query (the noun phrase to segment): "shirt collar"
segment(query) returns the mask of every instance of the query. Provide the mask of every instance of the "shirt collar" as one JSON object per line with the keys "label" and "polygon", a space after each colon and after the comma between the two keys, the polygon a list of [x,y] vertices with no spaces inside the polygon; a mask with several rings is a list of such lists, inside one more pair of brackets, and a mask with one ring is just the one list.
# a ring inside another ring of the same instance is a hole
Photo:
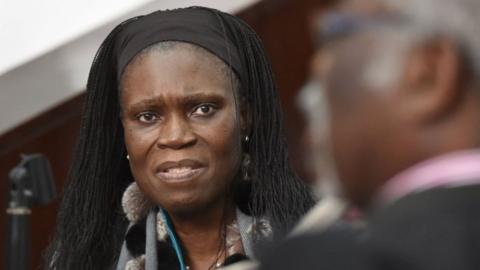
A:
{"label": "shirt collar", "polygon": [[454,187],[477,184],[480,184],[480,149],[469,149],[440,155],[417,164],[401,172],[389,180],[379,191],[376,202],[383,204],[392,202],[406,195],[419,192],[438,187]]}

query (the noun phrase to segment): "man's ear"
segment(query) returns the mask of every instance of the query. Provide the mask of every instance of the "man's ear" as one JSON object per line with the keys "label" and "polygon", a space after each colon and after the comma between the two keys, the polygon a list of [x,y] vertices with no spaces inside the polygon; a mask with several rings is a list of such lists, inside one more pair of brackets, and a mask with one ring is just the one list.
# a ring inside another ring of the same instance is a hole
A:
{"label": "man's ear", "polygon": [[463,75],[462,69],[464,65],[459,49],[452,40],[441,38],[436,38],[422,44],[413,48],[407,58],[404,70],[401,97],[405,101],[403,108],[410,116],[423,123],[428,122],[434,122],[439,120],[446,116],[458,104],[460,95],[462,95],[461,90]]}

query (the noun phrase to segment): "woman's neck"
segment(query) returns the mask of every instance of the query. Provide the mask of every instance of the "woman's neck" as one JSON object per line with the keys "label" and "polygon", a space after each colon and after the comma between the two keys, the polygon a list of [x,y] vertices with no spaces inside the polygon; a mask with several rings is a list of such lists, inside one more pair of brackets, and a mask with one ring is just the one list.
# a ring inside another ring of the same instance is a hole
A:
{"label": "woman's neck", "polygon": [[181,242],[184,249],[184,257],[187,264],[193,270],[204,270],[208,269],[217,262],[222,262],[225,256],[224,252],[225,241],[224,237],[226,225],[231,223],[235,218],[235,209],[233,206],[227,207],[222,206],[203,211],[199,214],[184,216],[180,216],[170,215],[171,219],[178,237]]}

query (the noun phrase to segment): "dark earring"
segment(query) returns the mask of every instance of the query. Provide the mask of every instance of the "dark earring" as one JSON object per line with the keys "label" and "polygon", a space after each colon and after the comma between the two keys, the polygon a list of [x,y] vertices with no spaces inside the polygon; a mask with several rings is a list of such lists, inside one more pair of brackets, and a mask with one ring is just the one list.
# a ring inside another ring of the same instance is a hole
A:
{"label": "dark earring", "polygon": [[[251,158],[249,154],[245,152],[242,156],[242,168],[241,166],[242,174],[242,179],[245,181],[250,181],[251,179]],[[243,146],[245,147],[248,145],[250,137],[247,135],[243,138]]]}
{"label": "dark earring", "polygon": [[242,176],[244,181],[249,181],[251,180],[251,176],[250,172],[251,168],[251,159],[249,154],[248,153],[244,153],[243,155],[242,166]]}

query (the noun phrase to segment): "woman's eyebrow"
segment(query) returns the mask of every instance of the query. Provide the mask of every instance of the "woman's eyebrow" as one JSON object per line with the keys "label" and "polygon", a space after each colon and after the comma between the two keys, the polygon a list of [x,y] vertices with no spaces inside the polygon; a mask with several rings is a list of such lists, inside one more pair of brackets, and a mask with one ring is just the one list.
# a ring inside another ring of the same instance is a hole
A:
{"label": "woman's eyebrow", "polygon": [[139,101],[134,103],[127,107],[128,110],[133,111],[144,109],[150,107],[160,107],[164,106],[165,102],[163,98],[159,96],[157,97],[143,99]]}
{"label": "woman's eyebrow", "polygon": [[[221,102],[226,98],[222,95],[214,93],[196,93],[194,94],[189,94],[185,96],[179,98],[181,104],[188,104],[207,101],[214,102]],[[143,99],[134,103],[125,108],[129,111],[135,111],[144,110],[145,108],[158,107],[163,107],[167,104],[162,96],[155,97]]]}
{"label": "woman's eyebrow", "polygon": [[190,94],[182,98],[183,103],[187,104],[196,102],[201,101],[211,101],[218,102],[224,100],[225,98],[223,95],[211,93],[196,93],[194,94]]}

